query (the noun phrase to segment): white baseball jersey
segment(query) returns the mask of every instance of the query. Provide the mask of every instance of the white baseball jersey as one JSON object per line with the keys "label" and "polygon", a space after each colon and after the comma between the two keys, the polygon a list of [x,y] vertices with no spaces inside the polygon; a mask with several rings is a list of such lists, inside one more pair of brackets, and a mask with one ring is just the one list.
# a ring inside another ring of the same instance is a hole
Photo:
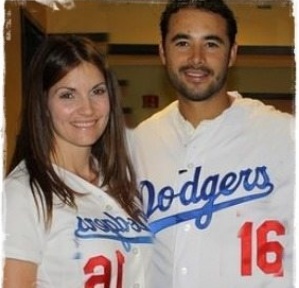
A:
{"label": "white baseball jersey", "polygon": [[76,197],[77,211],[63,204],[55,198],[52,224],[50,230],[46,231],[43,222],[43,217],[39,218],[29,185],[27,172],[22,162],[4,182],[4,231],[6,236],[4,243],[4,256],[33,262],[38,264],[37,288],[126,288],[151,287],[146,285],[147,281],[148,263],[151,251],[151,236],[147,227],[137,223],[128,217],[124,210],[109,195],[99,188],[85,181],[73,174],[62,169],[58,169],[61,176],[70,187],[80,192],[80,196]]}
{"label": "white baseball jersey", "polygon": [[294,120],[292,116],[278,111],[256,100],[244,99],[239,95],[234,94],[235,99],[232,106],[215,119],[202,121],[196,129],[180,115],[176,101],[141,124],[130,135],[132,155],[138,176],[150,227],[155,235],[151,284],[156,288],[197,288],[201,287],[216,288],[293,288],[293,219],[294,187]]}

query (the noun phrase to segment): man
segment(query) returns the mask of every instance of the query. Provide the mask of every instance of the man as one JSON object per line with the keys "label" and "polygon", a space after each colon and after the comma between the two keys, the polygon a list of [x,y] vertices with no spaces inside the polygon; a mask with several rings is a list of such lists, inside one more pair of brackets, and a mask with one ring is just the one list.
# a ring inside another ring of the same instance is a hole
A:
{"label": "man", "polygon": [[157,288],[267,288],[291,288],[293,284],[293,236],[294,160],[293,117],[255,100],[242,98],[239,93],[228,93],[226,86],[228,70],[234,64],[237,53],[236,35],[237,27],[233,13],[222,0],[192,0],[186,1],[172,1],[167,5],[160,22],[161,34],[160,55],[178,100],[139,125],[133,133],[132,143],[133,157],[150,226],[155,236],[152,273],[152,287]]}

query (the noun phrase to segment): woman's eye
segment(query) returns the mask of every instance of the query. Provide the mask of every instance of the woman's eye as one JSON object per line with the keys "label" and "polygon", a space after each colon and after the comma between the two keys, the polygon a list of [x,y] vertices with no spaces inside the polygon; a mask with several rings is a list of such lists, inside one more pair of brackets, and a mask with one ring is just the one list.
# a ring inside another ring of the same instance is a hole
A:
{"label": "woman's eye", "polygon": [[94,89],[93,88],[92,93],[94,95],[102,95],[106,93],[107,91],[106,87],[98,87]]}
{"label": "woman's eye", "polygon": [[70,99],[74,98],[74,96],[72,92],[67,92],[60,94],[59,98],[64,99]]}

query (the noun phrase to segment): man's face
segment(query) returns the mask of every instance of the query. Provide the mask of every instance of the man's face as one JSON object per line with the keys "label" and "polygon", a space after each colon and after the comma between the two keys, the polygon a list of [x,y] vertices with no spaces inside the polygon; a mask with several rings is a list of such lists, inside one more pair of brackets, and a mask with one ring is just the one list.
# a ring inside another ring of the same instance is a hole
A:
{"label": "man's face", "polygon": [[179,11],[171,16],[169,24],[168,34],[167,34],[164,47],[160,46],[160,55],[163,63],[166,67],[170,80],[174,87],[178,92],[178,96],[193,101],[202,101],[210,98],[214,95],[225,90],[228,68],[234,64],[237,51],[237,45],[230,46],[227,30],[226,21],[219,15],[209,12],[196,9],[187,8]]}

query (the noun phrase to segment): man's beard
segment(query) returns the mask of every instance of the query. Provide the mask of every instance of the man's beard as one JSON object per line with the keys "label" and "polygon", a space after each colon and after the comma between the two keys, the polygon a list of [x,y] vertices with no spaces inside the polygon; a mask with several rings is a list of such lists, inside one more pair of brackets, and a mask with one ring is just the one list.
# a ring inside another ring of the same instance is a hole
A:
{"label": "man's beard", "polygon": [[[171,83],[181,96],[188,100],[199,102],[200,101],[204,101],[212,97],[223,88],[226,82],[227,78],[227,71],[222,71],[205,89],[195,87],[191,87],[191,84],[185,81],[182,81],[179,77],[180,74],[185,72],[185,70],[191,69],[196,70],[191,66],[184,66],[179,69],[179,73],[177,74],[172,71],[168,70],[168,77]],[[205,67],[196,68],[203,72],[208,74],[208,76],[213,76],[214,72],[210,69]],[[202,84],[197,84],[200,85]]]}

